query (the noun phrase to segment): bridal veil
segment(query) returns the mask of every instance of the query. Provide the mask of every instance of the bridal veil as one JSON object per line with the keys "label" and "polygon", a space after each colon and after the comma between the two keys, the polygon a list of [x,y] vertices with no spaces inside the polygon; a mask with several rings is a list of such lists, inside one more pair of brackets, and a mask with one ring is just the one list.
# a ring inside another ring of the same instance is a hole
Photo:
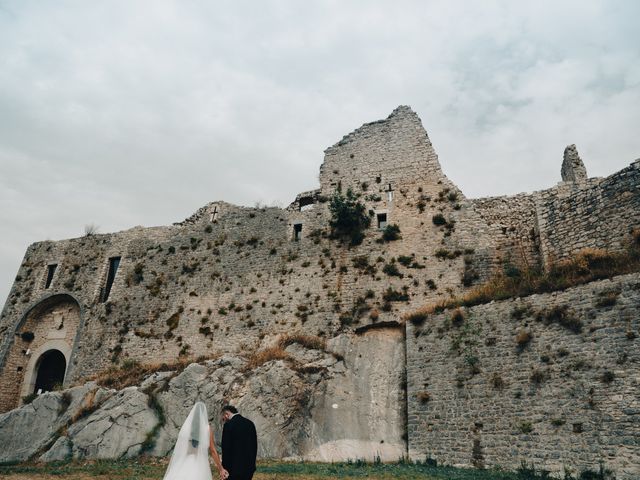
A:
{"label": "bridal veil", "polygon": [[180,430],[168,468],[163,480],[211,480],[212,476],[208,458],[209,438],[209,427],[206,406],[201,402],[197,402],[192,409]]}

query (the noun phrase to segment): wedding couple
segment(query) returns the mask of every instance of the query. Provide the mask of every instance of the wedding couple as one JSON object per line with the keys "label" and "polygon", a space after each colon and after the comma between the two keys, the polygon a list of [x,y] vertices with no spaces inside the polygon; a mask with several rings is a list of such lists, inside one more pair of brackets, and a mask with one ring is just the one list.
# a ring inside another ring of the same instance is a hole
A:
{"label": "wedding couple", "polygon": [[168,468],[163,480],[211,480],[212,476],[208,456],[210,452],[222,480],[251,480],[256,468],[257,442],[256,430],[253,422],[240,415],[235,407],[228,405],[222,408],[222,420],[224,424],[221,443],[222,457],[221,461],[216,448],[212,429],[209,425],[206,407],[203,402],[197,402],[189,414],[180,430]]}

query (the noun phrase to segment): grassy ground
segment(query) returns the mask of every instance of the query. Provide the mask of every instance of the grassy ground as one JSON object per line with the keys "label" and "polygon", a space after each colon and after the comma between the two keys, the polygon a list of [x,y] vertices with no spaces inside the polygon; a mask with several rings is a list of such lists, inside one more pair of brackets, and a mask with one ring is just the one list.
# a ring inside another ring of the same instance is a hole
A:
{"label": "grassy ground", "polygon": [[[255,480],[301,480],[367,478],[374,480],[392,479],[457,480],[520,480],[541,478],[529,472],[504,472],[421,465],[400,463],[390,464],[341,463],[329,464],[303,463],[263,462],[258,465],[258,471],[254,477]],[[0,466],[0,479],[7,480],[86,480],[90,479],[107,480],[157,480],[162,479],[167,464],[166,460],[146,459],[147,460],[78,462],[45,464],[25,464],[6,466]]]}

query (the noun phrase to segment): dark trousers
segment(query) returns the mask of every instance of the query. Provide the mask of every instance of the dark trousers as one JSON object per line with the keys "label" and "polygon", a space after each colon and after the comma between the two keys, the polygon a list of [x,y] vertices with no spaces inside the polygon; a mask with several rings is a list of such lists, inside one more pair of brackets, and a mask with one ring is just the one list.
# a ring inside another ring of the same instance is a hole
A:
{"label": "dark trousers", "polygon": [[231,473],[230,472],[230,477],[229,475],[228,480],[252,480],[253,476],[253,473],[246,475],[235,475]]}

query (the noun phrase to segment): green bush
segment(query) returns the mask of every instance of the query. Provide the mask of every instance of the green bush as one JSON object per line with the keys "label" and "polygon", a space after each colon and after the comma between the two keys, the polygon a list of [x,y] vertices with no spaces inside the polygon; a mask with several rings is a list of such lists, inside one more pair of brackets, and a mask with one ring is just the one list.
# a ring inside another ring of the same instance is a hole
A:
{"label": "green bush", "polygon": [[390,224],[385,227],[382,234],[382,241],[388,242],[397,240],[401,238],[399,225],[395,224]]}
{"label": "green bush", "polygon": [[438,226],[442,226],[447,224],[447,221],[443,214],[438,213],[432,217],[432,221],[434,225]]}
{"label": "green bush", "polygon": [[331,237],[348,240],[351,245],[357,245],[361,243],[364,238],[364,230],[369,227],[371,220],[364,205],[358,201],[358,197],[349,189],[344,196],[339,192],[335,193],[330,202],[329,208],[332,216],[330,221],[331,233]]}

